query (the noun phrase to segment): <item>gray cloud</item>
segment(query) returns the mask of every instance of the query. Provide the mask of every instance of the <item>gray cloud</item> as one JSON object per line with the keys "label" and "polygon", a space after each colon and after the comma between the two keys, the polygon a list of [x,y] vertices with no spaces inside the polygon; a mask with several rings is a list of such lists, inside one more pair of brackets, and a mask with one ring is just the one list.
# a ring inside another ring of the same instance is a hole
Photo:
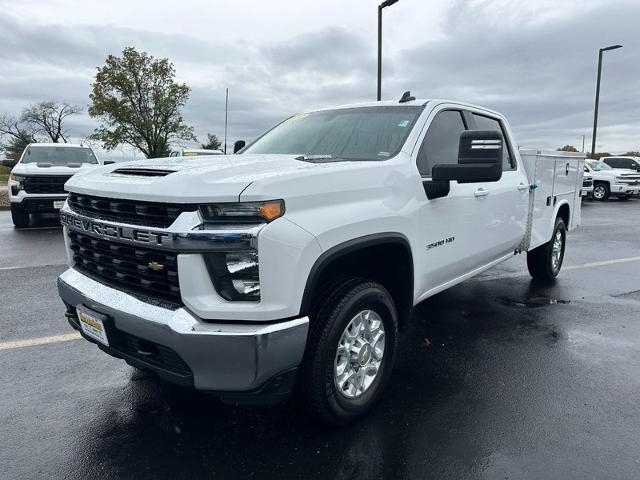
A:
{"label": "gray cloud", "polygon": [[[580,147],[582,133],[590,139],[597,47],[614,43],[624,43],[624,49],[607,54],[603,80],[599,144],[609,150],[640,149],[640,98],[638,92],[640,36],[635,34],[640,5],[624,1],[590,6],[577,3],[571,11],[529,18],[509,3],[489,0],[453,2],[442,22],[442,34],[408,48],[385,53],[383,96],[394,99],[409,88],[420,97],[465,99],[506,113],[522,144],[556,147],[570,142]],[[230,87],[229,139],[250,138],[292,113],[317,107],[374,99],[375,91],[375,36],[342,27],[310,27],[309,32],[264,44],[252,43],[250,37],[231,45],[212,36],[197,38],[189,35],[135,30],[112,25],[40,24],[4,15],[0,23],[0,111],[16,112],[31,102],[52,98],[86,105],[95,67],[102,64],[107,54],[119,52],[129,44],[159,57],[168,57],[175,63],[179,79],[192,86],[192,95],[183,115],[202,139],[208,131],[222,136],[224,121],[224,88]],[[88,134],[96,124],[86,115],[73,120],[79,139]]]}

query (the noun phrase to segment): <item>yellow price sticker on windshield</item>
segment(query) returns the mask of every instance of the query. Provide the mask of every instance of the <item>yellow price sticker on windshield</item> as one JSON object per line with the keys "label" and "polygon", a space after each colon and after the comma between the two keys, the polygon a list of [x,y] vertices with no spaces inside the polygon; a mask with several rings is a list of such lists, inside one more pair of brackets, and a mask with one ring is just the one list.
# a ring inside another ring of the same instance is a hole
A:
{"label": "yellow price sticker on windshield", "polygon": [[289,118],[289,121],[299,121],[305,119],[310,114],[306,113],[299,113]]}

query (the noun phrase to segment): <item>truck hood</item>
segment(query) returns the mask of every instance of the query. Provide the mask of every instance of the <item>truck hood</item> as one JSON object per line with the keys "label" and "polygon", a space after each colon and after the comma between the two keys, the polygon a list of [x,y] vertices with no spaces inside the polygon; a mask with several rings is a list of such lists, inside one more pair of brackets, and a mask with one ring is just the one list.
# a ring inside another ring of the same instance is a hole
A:
{"label": "truck hood", "polygon": [[77,173],[94,169],[100,165],[92,164],[83,164],[79,167],[57,166],[47,166],[42,164],[32,163],[18,163],[12,170],[12,174],[17,175],[36,176],[34,175],[51,176],[67,176],[74,175]]}
{"label": "truck hood", "polygon": [[201,157],[176,157],[117,163],[77,174],[64,185],[67,190],[76,193],[106,197],[174,203],[223,202],[238,201],[243,190],[253,183],[269,179],[295,178],[297,176],[309,176],[342,169],[347,169],[356,162],[311,163],[295,159],[296,155],[262,155],[245,154],[241,155],[221,155]]}

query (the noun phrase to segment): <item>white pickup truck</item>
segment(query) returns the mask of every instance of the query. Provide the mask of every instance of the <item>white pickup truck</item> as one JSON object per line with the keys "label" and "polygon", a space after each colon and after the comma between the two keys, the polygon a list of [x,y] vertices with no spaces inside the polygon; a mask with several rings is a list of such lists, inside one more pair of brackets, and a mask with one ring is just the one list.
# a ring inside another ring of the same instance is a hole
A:
{"label": "white pickup truck", "polygon": [[368,411],[389,380],[398,344],[398,335],[410,320],[413,307],[428,298],[526,250],[530,274],[536,279],[553,280],[562,267],[567,231],[580,224],[583,156],[518,148],[506,119],[497,112],[460,102],[441,100],[417,100],[405,95],[402,100],[360,104],[308,112],[290,117],[235,154],[217,159],[146,160],[79,173],[65,184],[70,196],[61,212],[70,268],[59,277],[58,285],[70,324],[104,351],[176,383],[217,394],[223,400],[235,402],[274,402],[297,390],[312,416],[330,424],[347,423]]}
{"label": "white pickup truck", "polygon": [[17,227],[28,227],[31,214],[57,213],[63,205],[67,195],[64,189],[65,182],[75,174],[102,164],[97,158],[90,147],[75,144],[41,143],[32,143],[27,146],[21,156],[20,160],[14,164],[6,160],[2,163],[11,165],[12,169],[8,183],[8,190],[13,223]]}
{"label": "white pickup truck", "polygon": [[640,173],[629,169],[620,169],[614,168],[602,161],[590,159],[585,161],[585,168],[591,176],[593,180],[593,188],[592,195],[594,199],[601,201],[605,201],[612,196],[625,200],[635,195],[640,194]]}

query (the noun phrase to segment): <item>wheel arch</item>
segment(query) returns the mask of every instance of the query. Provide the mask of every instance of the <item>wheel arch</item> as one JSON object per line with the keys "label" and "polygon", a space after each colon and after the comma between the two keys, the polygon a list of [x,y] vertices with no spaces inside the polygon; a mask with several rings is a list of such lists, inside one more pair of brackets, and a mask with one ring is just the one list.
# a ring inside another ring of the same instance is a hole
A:
{"label": "wheel arch", "polygon": [[[360,237],[335,245],[321,254],[313,265],[308,276],[304,290],[301,304],[300,315],[308,315],[312,312],[316,295],[331,278],[338,278],[341,274],[356,276],[360,275],[380,283],[387,289],[394,299],[398,311],[400,328],[404,327],[408,321],[413,306],[414,274],[413,257],[409,241],[403,234],[395,232],[384,232]],[[375,263],[363,263],[362,261],[370,258],[377,254]],[[389,274],[394,274],[394,279],[389,278]]]}

